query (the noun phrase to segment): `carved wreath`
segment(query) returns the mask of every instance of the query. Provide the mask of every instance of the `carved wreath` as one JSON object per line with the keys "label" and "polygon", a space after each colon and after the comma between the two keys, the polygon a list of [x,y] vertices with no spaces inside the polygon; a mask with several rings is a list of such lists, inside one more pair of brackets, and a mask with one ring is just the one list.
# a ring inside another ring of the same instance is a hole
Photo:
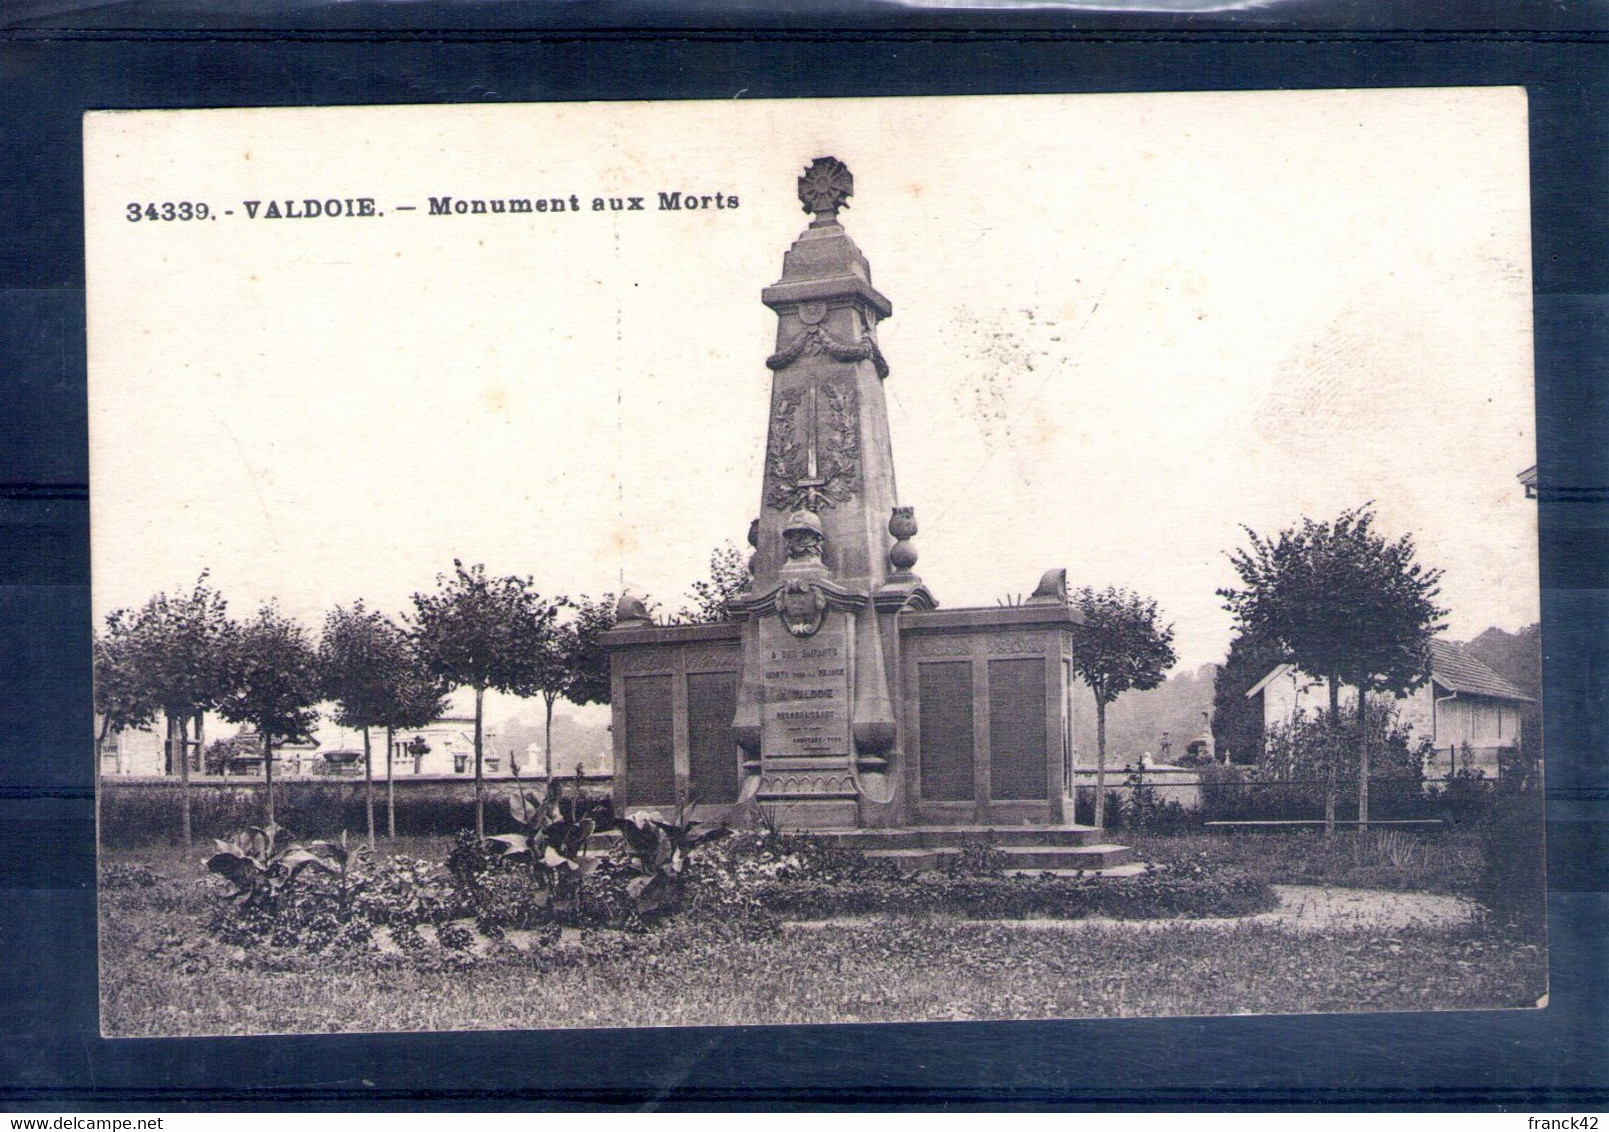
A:
{"label": "carved wreath", "polygon": [[889,374],[889,367],[877,343],[870,333],[863,333],[858,341],[846,341],[837,337],[818,325],[810,325],[779,350],[767,358],[766,366],[774,371],[784,369],[805,356],[824,353],[838,362],[856,362],[870,359],[880,379],[886,379]]}
{"label": "carved wreath", "polygon": [[784,512],[805,509],[818,512],[851,499],[860,487],[860,441],[856,391],[852,383],[826,382],[819,388],[823,410],[817,437],[816,477],[808,481],[808,457],[799,415],[804,394],[794,389],[777,397],[767,455],[767,505]]}

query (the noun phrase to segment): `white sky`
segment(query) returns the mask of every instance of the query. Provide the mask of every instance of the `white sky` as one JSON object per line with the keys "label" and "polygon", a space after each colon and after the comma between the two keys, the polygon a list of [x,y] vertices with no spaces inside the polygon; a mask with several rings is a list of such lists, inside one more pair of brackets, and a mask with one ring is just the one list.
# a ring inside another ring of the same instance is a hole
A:
{"label": "white sky", "polygon": [[[1074,584],[1125,584],[1155,597],[1174,623],[1183,667],[1221,660],[1231,629],[1214,589],[1235,581],[1224,552],[1242,543],[1241,523],[1263,532],[1374,499],[1385,533],[1414,532],[1424,561],[1443,567],[1453,636],[1538,618],[1535,515],[1514,477],[1534,460],[1527,148],[1523,92],[1489,89],[107,113],[86,118],[94,606],[98,614],[189,583],[204,566],[241,615],[271,597],[316,630],[327,607],[357,598],[396,614],[457,558],[534,577],[543,592],[605,592],[627,582],[674,610],[718,543],[740,544],[758,504],[776,319],[758,300],[806,222],[793,181],[813,156],[835,154],[853,169],[857,192],[843,218],[896,312],[880,329],[901,500],[917,507],[919,571],[944,605],[991,604],[1065,565]],[[429,217],[426,197],[569,196],[647,196],[643,213]],[[243,199],[375,196],[382,219],[246,221]],[[125,220],[127,202],[202,200],[235,216],[189,224]],[[658,212],[657,191],[738,194],[737,210]]]}

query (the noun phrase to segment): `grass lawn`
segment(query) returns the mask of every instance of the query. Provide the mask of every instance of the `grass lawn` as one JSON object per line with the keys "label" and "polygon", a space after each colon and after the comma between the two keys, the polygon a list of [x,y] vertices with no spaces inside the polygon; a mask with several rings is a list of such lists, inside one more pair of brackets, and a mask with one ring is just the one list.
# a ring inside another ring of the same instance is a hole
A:
{"label": "grass lawn", "polygon": [[[479,958],[431,967],[385,951],[354,962],[306,952],[234,948],[215,940],[202,926],[216,899],[200,881],[200,850],[110,854],[108,860],[151,865],[164,879],[149,887],[102,891],[102,1029],[110,1036],[346,1031],[813,1023],[1529,1007],[1545,993],[1545,954],[1539,945],[1484,928],[1361,928],[1302,935],[1265,923],[1198,924],[970,921],[950,915],[876,917],[784,926],[779,934],[740,939],[721,924],[686,917],[639,936],[603,929],[565,932],[557,941],[527,937],[477,945]],[[441,859],[445,842],[399,845],[409,855]],[[1188,845],[1177,851],[1253,854],[1250,846],[1219,843],[1216,848]]]}
{"label": "grass lawn", "polygon": [[1483,858],[1475,830],[1455,830],[1428,834],[1388,829],[1358,833],[1344,829],[1328,839],[1319,828],[1294,831],[1248,832],[1197,832],[1159,835],[1125,834],[1113,838],[1135,847],[1138,857],[1163,865],[1195,856],[1218,866],[1230,866],[1270,884],[1316,884],[1358,888],[1464,894],[1473,891]]}

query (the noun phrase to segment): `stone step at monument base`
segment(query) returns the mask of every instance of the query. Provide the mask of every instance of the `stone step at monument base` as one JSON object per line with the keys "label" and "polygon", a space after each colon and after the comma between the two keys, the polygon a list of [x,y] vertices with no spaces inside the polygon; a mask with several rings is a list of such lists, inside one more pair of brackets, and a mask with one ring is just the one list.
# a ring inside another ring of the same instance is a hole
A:
{"label": "stone step at monument base", "polygon": [[835,847],[867,851],[903,849],[959,849],[969,844],[991,840],[999,848],[1045,846],[1089,846],[1101,843],[1105,834],[1094,827],[1070,824],[1053,826],[995,826],[973,825],[917,826],[890,828],[829,829],[815,831],[814,836]]}

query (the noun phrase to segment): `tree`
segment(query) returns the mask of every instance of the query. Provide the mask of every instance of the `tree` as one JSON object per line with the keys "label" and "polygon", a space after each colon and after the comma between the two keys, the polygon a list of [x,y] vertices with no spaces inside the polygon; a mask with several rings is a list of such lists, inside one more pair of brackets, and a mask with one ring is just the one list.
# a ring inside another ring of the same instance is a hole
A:
{"label": "tree", "polygon": [[108,735],[149,726],[161,706],[153,697],[138,664],[138,642],[135,636],[135,619],[128,610],[118,610],[107,616],[105,634],[98,635],[94,643],[93,664],[93,686],[94,710],[101,720],[96,738],[97,768],[98,774],[100,753]]}
{"label": "tree", "polygon": [[[1309,518],[1266,539],[1245,527],[1250,545],[1229,555],[1242,586],[1218,591],[1241,633],[1278,643],[1286,661],[1328,683],[1330,726],[1339,728],[1339,687],[1344,682],[1358,689],[1359,747],[1358,803],[1360,824],[1368,822],[1369,747],[1366,720],[1368,692],[1406,695],[1430,678],[1429,644],[1447,611],[1434,604],[1443,572],[1417,564],[1411,534],[1389,541],[1375,531],[1372,507],[1367,503],[1323,524]],[[1327,834],[1334,834],[1338,760],[1331,757],[1327,774],[1325,817]]]}
{"label": "tree", "polygon": [[477,837],[484,838],[483,740],[484,696],[488,688],[517,696],[536,695],[543,650],[559,606],[532,590],[532,579],[513,576],[489,579],[482,564],[467,569],[455,558],[455,576],[438,575],[438,591],[433,594],[414,593],[413,636],[428,671],[452,686],[469,686],[475,691],[475,816]]}
{"label": "tree", "polygon": [[274,823],[273,748],[275,739],[292,740],[307,736],[319,718],[314,706],[322,697],[318,656],[306,630],[271,604],[262,608],[254,619],[239,627],[228,650],[232,691],[218,708],[225,719],[254,726],[262,741],[265,775],[265,821]]}
{"label": "tree", "polygon": [[197,748],[202,746],[201,722],[205,712],[217,706],[232,682],[226,665],[234,633],[224,598],[207,584],[207,571],[202,572],[190,593],[173,596],[163,593],[152,597],[135,615],[115,614],[122,628],[118,636],[121,661],[130,677],[143,686],[145,696],[161,708],[166,720],[169,773],[176,759],[181,779],[181,805],[184,842],[189,845],[192,839],[188,724],[195,720]]}
{"label": "tree", "polygon": [[553,778],[552,737],[553,706],[561,698],[578,705],[609,702],[611,685],[610,661],[602,642],[602,633],[613,627],[616,617],[616,596],[607,594],[597,600],[582,596],[577,602],[561,597],[556,602],[571,613],[568,619],[551,627],[541,655],[537,685],[545,704],[544,740],[544,777]]}
{"label": "tree", "polygon": [[569,675],[563,698],[578,706],[609,703],[611,695],[611,671],[609,655],[603,644],[603,634],[615,626],[617,599],[615,594],[606,594],[595,600],[584,596],[573,604],[573,614],[563,627],[563,650]]}
{"label": "tree", "polygon": [[1219,752],[1230,752],[1233,760],[1243,763],[1256,762],[1261,749],[1263,736],[1263,717],[1260,703],[1246,698],[1246,692],[1274,668],[1286,660],[1278,641],[1269,642],[1241,632],[1232,639],[1225,662],[1215,668],[1213,687],[1212,728],[1215,747]]}
{"label": "tree", "polygon": [[[616,618],[616,597],[612,593],[595,600],[584,597],[572,604],[572,615],[557,631],[557,645],[564,677],[562,697],[578,706],[609,703],[611,695],[611,670],[609,657],[601,636],[614,626]],[[552,776],[551,735],[551,708],[547,722],[548,728],[544,738],[544,749],[548,777]]]}
{"label": "tree", "polygon": [[360,599],[350,609],[338,606],[327,615],[318,651],[319,677],[324,697],[335,702],[334,721],[341,726],[360,730],[363,736],[366,822],[369,847],[373,851],[375,838],[371,728],[384,725],[384,713],[389,704],[390,685],[407,662],[408,642],[401,629],[378,611],[366,609]]}
{"label": "tree", "polygon": [[378,725],[384,726],[386,734],[387,835],[391,840],[396,838],[395,802],[393,768],[396,731],[424,727],[444,715],[448,709],[447,688],[441,680],[428,672],[412,641],[406,640],[405,664],[394,672],[385,689],[386,695],[378,715]]}
{"label": "tree", "polygon": [[1173,627],[1159,624],[1157,602],[1129,591],[1110,587],[1098,592],[1086,586],[1075,593],[1073,603],[1083,617],[1084,622],[1074,648],[1073,666],[1094,695],[1097,717],[1097,775],[1094,825],[1104,829],[1107,707],[1125,691],[1156,688],[1177,658],[1172,647]]}
{"label": "tree", "polygon": [[[540,642],[535,654],[535,673],[531,682],[544,703],[544,775],[550,782],[553,776],[552,755],[552,721],[554,704],[565,692],[570,676],[565,654],[563,626],[555,618],[544,625]],[[562,596],[555,599],[555,608],[567,608],[571,603]]]}
{"label": "tree", "polygon": [[671,622],[678,624],[701,624],[718,623],[730,620],[725,603],[746,592],[752,581],[747,555],[729,542],[712,550],[709,561],[710,578],[693,582],[689,590],[695,604],[691,608],[684,605]]}

